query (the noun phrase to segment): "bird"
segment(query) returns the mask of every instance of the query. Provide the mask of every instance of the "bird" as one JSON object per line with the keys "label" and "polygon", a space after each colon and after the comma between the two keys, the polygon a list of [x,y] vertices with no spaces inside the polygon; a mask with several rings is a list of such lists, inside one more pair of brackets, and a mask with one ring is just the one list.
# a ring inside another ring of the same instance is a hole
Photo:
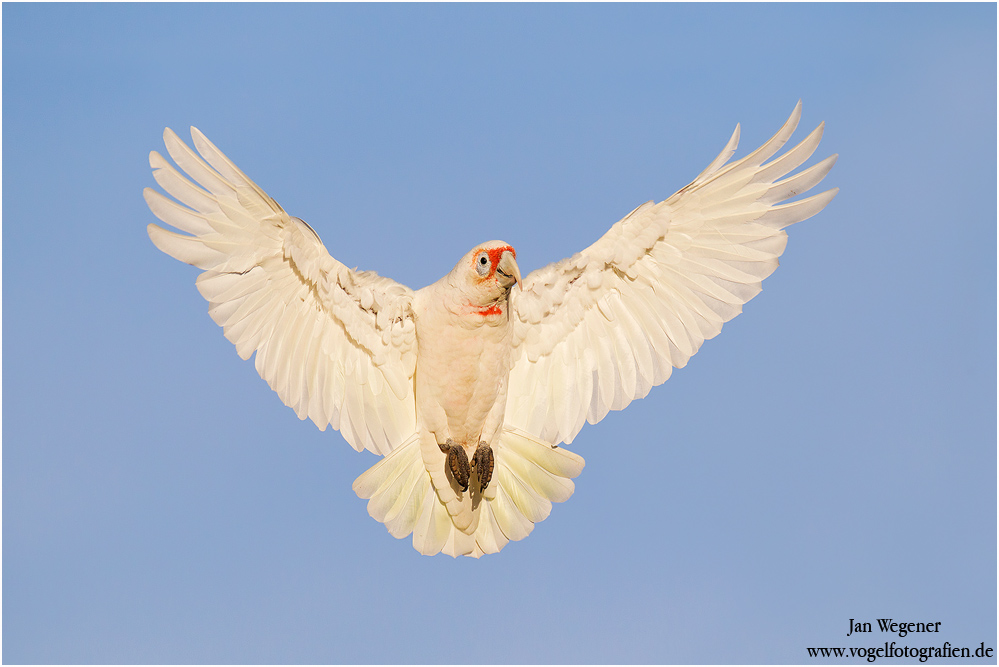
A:
{"label": "bird", "polygon": [[337,430],[356,451],[368,450],[382,457],[354,481],[353,490],[394,538],[409,537],[420,554],[482,557],[526,536],[551,513],[553,503],[569,500],[585,459],[567,449],[586,422],[594,424],[661,385],[761,291],[761,282],[775,270],[788,240],[785,228],[819,213],[837,195],[838,187],[797,200],[824,179],[837,159],[835,154],[789,176],[812,156],[822,137],[824,123],[779,156],[800,120],[801,101],[777,133],[756,150],[732,162],[741,131],[738,124],[721,153],[690,183],[662,202],[649,201],[632,210],[589,247],[522,277],[512,245],[496,239],[473,247],[438,281],[417,291],[372,271],[353,269],[333,258],[312,226],[288,213],[192,126],[193,150],[167,127],[163,142],[176,167],[154,150],[149,159],[155,181],[169,196],[147,187],[143,197],[154,215],[175,230],[150,223],[146,229],[153,244],[169,256],[201,269],[195,285],[209,304],[209,313],[244,361],[254,355],[256,371],[300,419]]}

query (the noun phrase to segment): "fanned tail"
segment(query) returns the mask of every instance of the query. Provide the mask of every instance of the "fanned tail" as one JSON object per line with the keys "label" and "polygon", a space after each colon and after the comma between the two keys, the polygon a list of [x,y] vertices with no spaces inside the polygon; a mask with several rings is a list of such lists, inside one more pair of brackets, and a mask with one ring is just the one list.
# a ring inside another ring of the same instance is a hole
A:
{"label": "fanned tail", "polygon": [[492,481],[473,511],[478,515],[474,530],[469,534],[456,527],[436,492],[421,456],[418,433],[412,436],[358,478],[352,486],[358,496],[368,500],[369,515],[383,523],[393,537],[402,538],[412,533],[414,546],[421,554],[432,555],[442,552],[452,556],[467,555],[477,558],[484,554],[499,552],[508,542],[524,539],[533,529],[534,525],[549,516],[553,502],[565,502],[574,492],[573,480],[584,468],[584,459],[568,450],[548,444],[519,429],[506,427],[493,447],[495,466]]}

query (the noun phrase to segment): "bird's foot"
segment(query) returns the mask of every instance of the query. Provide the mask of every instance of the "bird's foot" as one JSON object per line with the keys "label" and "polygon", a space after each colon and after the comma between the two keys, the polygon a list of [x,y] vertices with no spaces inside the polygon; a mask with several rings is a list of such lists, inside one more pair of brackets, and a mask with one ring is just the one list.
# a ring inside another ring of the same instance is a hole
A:
{"label": "bird's foot", "polygon": [[457,444],[450,437],[445,444],[439,444],[440,449],[447,455],[446,461],[447,467],[450,471],[453,478],[457,483],[462,491],[467,491],[471,472],[468,459],[463,447]]}
{"label": "bird's foot", "polygon": [[484,491],[491,480],[494,468],[494,457],[490,446],[485,441],[480,441],[472,458],[471,466],[476,472],[479,482],[480,491]]}

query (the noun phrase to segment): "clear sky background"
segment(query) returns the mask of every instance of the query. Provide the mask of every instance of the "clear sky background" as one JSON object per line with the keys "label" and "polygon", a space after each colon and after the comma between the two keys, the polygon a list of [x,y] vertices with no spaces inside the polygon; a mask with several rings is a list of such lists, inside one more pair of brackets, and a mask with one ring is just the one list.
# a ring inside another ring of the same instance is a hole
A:
{"label": "clear sky background", "polygon": [[[432,5],[3,5],[3,658],[5,662],[803,662],[816,646],[996,645],[996,5]],[[587,459],[574,494],[526,539],[482,560],[423,557],[368,516],[350,483],[377,459],[295,417],[223,337],[194,286],[197,271],[158,252],[148,240],[142,187],[155,185],[146,160],[168,125],[183,135],[195,124],[292,214],[309,221],[336,258],[419,288],[440,278],[473,244],[498,237],[514,244],[524,273],[584,248],[636,205],[669,196],[703,170],[742,122],[740,157],[774,134],[800,98],[805,103],[799,139],[824,119],[828,129],[814,160],[835,152],[841,159],[823,184],[842,191],[822,214],[793,228],[780,267],[742,314],[651,396],[584,429],[570,448]],[[938,635],[845,637],[850,618],[942,622]]]}

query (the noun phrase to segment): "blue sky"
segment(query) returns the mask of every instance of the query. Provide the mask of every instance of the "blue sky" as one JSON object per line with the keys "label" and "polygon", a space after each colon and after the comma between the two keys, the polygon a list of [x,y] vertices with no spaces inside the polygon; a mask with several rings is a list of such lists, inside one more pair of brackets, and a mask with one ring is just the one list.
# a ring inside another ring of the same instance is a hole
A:
{"label": "blue sky", "polygon": [[[996,645],[996,5],[34,5],[3,5],[3,597],[5,662],[803,662],[808,646]],[[481,560],[422,557],[370,518],[350,483],[376,460],[294,416],[223,337],[193,285],[197,271],[157,252],[146,237],[149,150],[162,150],[161,130],[196,125],[282,205],[314,226],[335,258],[417,287],[432,283],[477,242],[500,237],[515,246],[524,273],[584,248],[638,203],[668,197],[706,167],[741,121],[743,155],[774,133],[800,98],[805,103],[799,138],[824,119],[828,128],[816,157],[842,156],[825,183],[842,191],[821,215],[793,228],[780,267],[742,314],[651,396],[584,429],[571,448],[588,461],[574,495],[523,541]],[[883,619],[942,622],[938,636],[846,638],[847,621]]]}

